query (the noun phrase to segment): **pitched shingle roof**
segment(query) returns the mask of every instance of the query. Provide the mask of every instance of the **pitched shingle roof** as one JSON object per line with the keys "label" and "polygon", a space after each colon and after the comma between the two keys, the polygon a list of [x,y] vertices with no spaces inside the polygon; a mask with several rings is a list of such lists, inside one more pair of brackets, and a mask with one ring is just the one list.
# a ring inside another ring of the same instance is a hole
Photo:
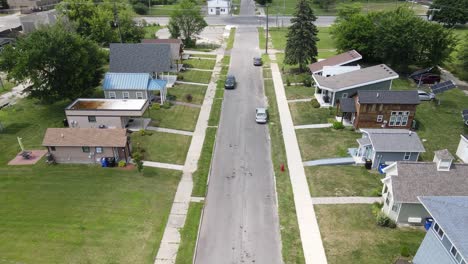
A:
{"label": "pitched shingle roof", "polygon": [[397,176],[391,176],[392,189],[394,198],[395,201],[399,203],[419,203],[417,196],[463,196],[468,195],[468,164],[452,164],[450,171],[438,171],[436,163],[432,162],[407,162],[397,161]]}
{"label": "pitched shingle roof", "polygon": [[110,72],[131,73],[141,73],[164,72],[170,72],[172,63],[170,44],[161,44],[157,45],[151,44],[128,44],[112,43],[110,46]]}
{"label": "pitched shingle roof", "polygon": [[156,79],[152,79],[150,73],[111,73],[109,72],[105,74],[103,85],[103,90],[159,90],[165,87],[168,81]]}
{"label": "pitched shingle roof", "polygon": [[358,95],[359,103],[370,104],[408,104],[412,105],[421,103],[420,102],[418,93],[415,89],[411,91],[358,91]]}
{"label": "pitched shingle roof", "polygon": [[439,197],[431,196],[429,197],[419,197],[419,199],[429,213],[435,220],[456,248],[461,256],[463,256],[466,260],[468,257],[468,196],[455,196],[449,197],[445,196]]}
{"label": "pitched shingle roof", "polygon": [[314,74],[312,76],[315,81],[317,86],[322,89],[326,89],[336,91],[345,90],[371,84],[378,83],[398,78],[398,74],[385,64],[382,64],[374,66],[365,68],[337,75],[326,77]]}
{"label": "pitched shingle roof", "polygon": [[424,147],[420,139],[416,133],[409,130],[403,129],[369,129],[365,128],[360,130],[365,133],[371,142],[374,149],[379,152],[425,152]]}
{"label": "pitched shingle roof", "polygon": [[182,44],[182,40],[180,39],[144,39],[143,38],[142,43],[162,44]]}
{"label": "pitched shingle roof", "polygon": [[97,146],[104,147],[125,147],[127,142],[127,133],[126,129],[109,129],[87,128],[48,128],[45,134],[42,145],[45,146],[66,146],[71,147],[75,146],[77,147],[86,146],[93,147]]}
{"label": "pitched shingle roof", "polygon": [[338,66],[353,62],[362,59],[362,57],[357,51],[353,50],[340,54],[309,65],[309,68],[312,74],[318,73],[322,71],[324,66]]}

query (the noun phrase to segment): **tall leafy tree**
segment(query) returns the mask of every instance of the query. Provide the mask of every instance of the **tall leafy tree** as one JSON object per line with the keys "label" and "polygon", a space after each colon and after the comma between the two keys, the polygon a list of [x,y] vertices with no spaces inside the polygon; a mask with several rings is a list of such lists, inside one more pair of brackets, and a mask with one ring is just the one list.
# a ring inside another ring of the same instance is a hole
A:
{"label": "tall leafy tree", "polygon": [[[468,0],[434,0],[429,9],[438,9],[439,11],[434,12],[433,20],[443,23],[450,27],[459,24],[464,24],[468,22]],[[431,15],[433,11],[429,10],[427,15]]]}
{"label": "tall leafy tree", "polygon": [[0,9],[7,9],[9,8],[8,1],[6,0],[0,0]]}
{"label": "tall leafy tree", "polygon": [[181,37],[183,41],[185,46],[190,47],[194,46],[195,44],[194,36],[199,33],[208,25],[201,14],[199,8],[193,1],[189,0],[183,0],[180,4],[180,8],[176,9],[172,14],[169,22],[168,27],[170,33],[173,38],[177,38]]}
{"label": "tall leafy tree", "polygon": [[356,14],[359,14],[362,10],[362,5],[360,2],[357,2],[353,3],[342,3],[337,6],[337,21],[346,20],[350,18],[352,16]]}
{"label": "tall leafy tree", "polygon": [[468,80],[468,34],[465,34],[461,44],[458,51],[457,57],[458,63],[457,63],[460,69],[460,74],[463,79]]}
{"label": "tall leafy tree", "polygon": [[71,31],[60,22],[55,25],[50,27],[43,27],[36,31],[22,38],[18,39],[14,48],[10,45],[6,46],[3,52],[0,53],[0,69],[7,72],[7,78],[19,81],[24,81],[29,80],[31,83],[30,88],[31,96],[39,99],[47,103],[65,99],[74,99],[91,93],[95,87],[99,85],[103,72],[103,66],[105,62],[105,57],[103,52],[95,43],[88,39],[83,38],[79,35]]}
{"label": "tall leafy tree", "polygon": [[297,4],[294,16],[291,20],[292,24],[288,29],[284,63],[291,65],[295,64],[299,64],[299,70],[304,71],[306,65],[311,62],[315,62],[318,54],[317,47],[317,41],[320,39],[317,37],[318,31],[314,23],[316,19],[308,0],[299,0]]}

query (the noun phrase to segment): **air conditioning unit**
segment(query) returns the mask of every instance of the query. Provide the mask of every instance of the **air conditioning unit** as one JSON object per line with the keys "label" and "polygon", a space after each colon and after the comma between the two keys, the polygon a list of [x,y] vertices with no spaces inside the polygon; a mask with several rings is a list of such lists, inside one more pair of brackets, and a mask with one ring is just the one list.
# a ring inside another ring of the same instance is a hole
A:
{"label": "air conditioning unit", "polygon": [[408,223],[413,224],[420,224],[422,220],[422,218],[420,217],[408,217]]}

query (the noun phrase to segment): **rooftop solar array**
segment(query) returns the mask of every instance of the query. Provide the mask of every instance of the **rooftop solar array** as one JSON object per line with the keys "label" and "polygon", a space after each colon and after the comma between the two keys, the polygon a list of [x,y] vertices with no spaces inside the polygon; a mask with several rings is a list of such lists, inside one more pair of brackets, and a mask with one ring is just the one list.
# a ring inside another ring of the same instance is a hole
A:
{"label": "rooftop solar array", "polygon": [[448,81],[433,85],[431,88],[432,92],[435,94],[439,94],[451,89],[452,89],[456,87],[455,83],[451,80]]}

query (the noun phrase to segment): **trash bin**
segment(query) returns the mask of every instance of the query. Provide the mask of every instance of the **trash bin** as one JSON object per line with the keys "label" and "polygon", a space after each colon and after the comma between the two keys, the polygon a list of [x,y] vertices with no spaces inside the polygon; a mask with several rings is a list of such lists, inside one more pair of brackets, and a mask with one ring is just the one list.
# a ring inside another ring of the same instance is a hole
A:
{"label": "trash bin", "polygon": [[431,227],[433,222],[433,218],[427,218],[426,217],[424,226],[426,230],[429,230]]}
{"label": "trash bin", "polygon": [[69,127],[69,124],[67,119],[63,119],[63,126],[65,127]]}
{"label": "trash bin", "polygon": [[108,167],[115,167],[116,164],[115,159],[114,157],[107,157],[106,159]]}
{"label": "trash bin", "polygon": [[104,167],[108,167],[108,166],[106,158],[102,157],[101,160],[101,166]]}
{"label": "trash bin", "polygon": [[372,160],[370,159],[366,159],[365,162],[365,168],[369,170],[372,169]]}
{"label": "trash bin", "polygon": [[382,163],[381,163],[378,168],[378,170],[380,174],[384,174],[383,169],[387,167],[389,165]]}

